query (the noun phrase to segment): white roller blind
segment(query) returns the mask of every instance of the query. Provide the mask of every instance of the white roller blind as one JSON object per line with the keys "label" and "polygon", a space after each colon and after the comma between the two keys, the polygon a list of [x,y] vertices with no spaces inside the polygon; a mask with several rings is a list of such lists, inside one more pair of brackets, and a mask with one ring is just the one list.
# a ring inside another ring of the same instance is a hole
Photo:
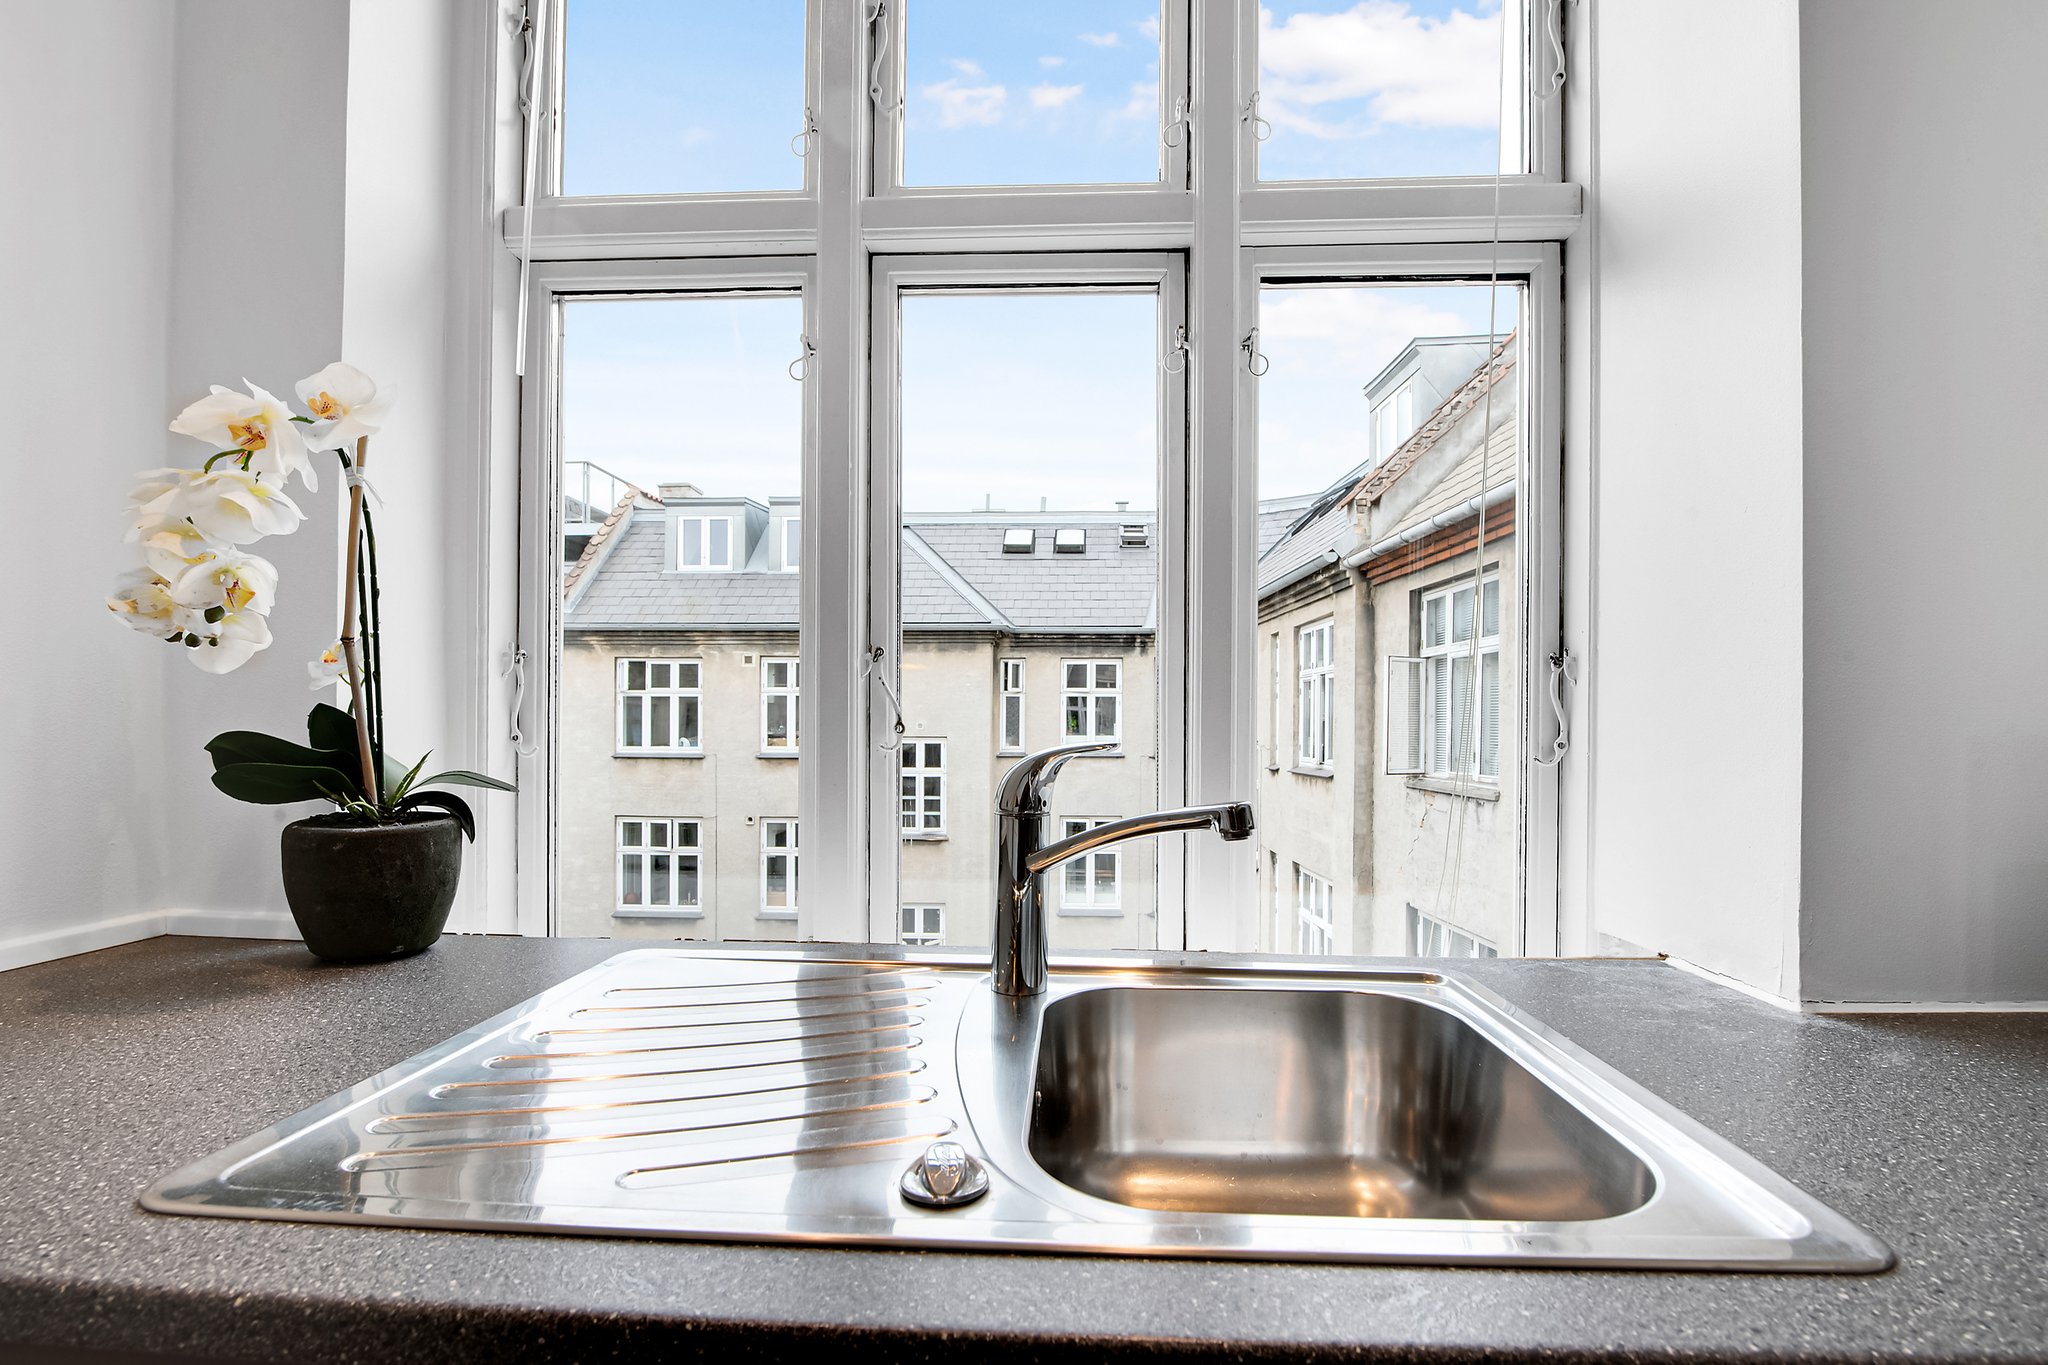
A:
{"label": "white roller blind", "polygon": [[1423,770],[1423,658],[1390,656],[1385,659],[1385,738],[1386,772],[1390,774],[1417,774]]}

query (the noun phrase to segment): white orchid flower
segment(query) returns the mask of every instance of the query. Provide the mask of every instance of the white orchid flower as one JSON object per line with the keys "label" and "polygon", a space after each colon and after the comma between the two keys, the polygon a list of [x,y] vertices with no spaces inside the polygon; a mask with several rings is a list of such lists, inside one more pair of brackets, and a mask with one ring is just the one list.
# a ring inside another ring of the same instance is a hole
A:
{"label": "white orchid flower", "polygon": [[226,614],[221,620],[209,625],[210,634],[187,634],[184,642],[191,647],[184,651],[192,663],[203,671],[215,674],[222,674],[235,670],[273,642],[266,617],[253,611]]}
{"label": "white orchid flower", "polygon": [[349,670],[342,645],[338,641],[326,649],[318,660],[307,664],[312,689],[317,690],[331,686],[338,682],[348,683],[353,688],[354,682]]}
{"label": "white orchid flower", "polygon": [[308,438],[320,449],[352,447],[359,438],[376,434],[387,415],[391,400],[388,394],[380,396],[377,384],[366,374],[343,361],[335,361],[297,384],[295,392],[317,422]]}
{"label": "white orchid flower", "polygon": [[164,538],[173,535],[189,542],[186,525],[211,541],[232,545],[246,544],[266,536],[288,534],[304,519],[304,514],[278,484],[234,467],[200,474],[174,470],[156,472],[173,476],[169,481],[144,480],[137,495],[158,488],[155,496],[135,507],[131,535],[169,552]]}
{"label": "white orchid flower", "polygon": [[208,442],[215,451],[241,452],[241,466],[251,474],[268,477],[281,485],[293,472],[302,476],[309,491],[317,491],[317,479],[301,428],[284,402],[245,379],[251,393],[245,394],[215,385],[208,396],[189,405],[171,425],[171,431]]}
{"label": "white orchid flower", "polygon": [[131,543],[138,542],[146,564],[165,580],[176,577],[209,543],[203,533],[181,514],[173,513],[174,500],[165,496],[181,488],[190,475],[185,470],[163,469],[139,474],[127,511],[131,523],[124,539]]}
{"label": "white orchid flower", "polygon": [[188,560],[181,573],[171,579],[168,590],[173,601],[181,606],[206,611],[219,607],[229,617],[245,611],[267,616],[275,600],[278,573],[270,562],[231,545],[209,546]]}
{"label": "white orchid flower", "polygon": [[107,607],[121,623],[139,632],[162,638],[183,635],[183,622],[190,615],[171,598],[168,581],[148,568],[138,568],[124,575],[117,583],[114,595],[107,599]]}

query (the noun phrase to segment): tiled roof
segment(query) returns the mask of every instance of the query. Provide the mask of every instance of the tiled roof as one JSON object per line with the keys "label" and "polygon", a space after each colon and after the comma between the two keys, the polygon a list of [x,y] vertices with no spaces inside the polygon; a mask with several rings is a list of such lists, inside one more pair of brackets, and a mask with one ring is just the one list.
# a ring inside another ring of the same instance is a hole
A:
{"label": "tiled roof", "polygon": [[[1142,546],[1122,545],[1119,523],[1156,522],[1150,513],[1104,520],[1029,518],[1040,523],[1034,554],[1003,554],[1003,533],[1026,519],[986,514],[955,519],[918,517],[905,526],[902,560],[903,623],[907,629],[989,629],[1013,633],[1148,632],[1155,628],[1158,558],[1155,534]],[[773,572],[679,572],[664,567],[664,511],[637,509],[600,562],[582,572],[582,582],[567,604],[565,625],[571,629],[794,628],[798,620],[798,574]],[[1080,556],[1053,553],[1053,525],[1082,526],[1087,548]]]}

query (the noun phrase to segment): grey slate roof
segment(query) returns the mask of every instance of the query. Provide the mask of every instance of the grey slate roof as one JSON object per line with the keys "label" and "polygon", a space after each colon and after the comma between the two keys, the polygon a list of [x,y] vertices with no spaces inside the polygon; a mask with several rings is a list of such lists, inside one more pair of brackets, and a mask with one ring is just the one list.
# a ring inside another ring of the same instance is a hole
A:
{"label": "grey slate roof", "polygon": [[[1158,558],[1155,532],[1144,547],[1125,547],[1120,543],[1119,523],[1140,521],[1154,527],[1154,516],[1136,513],[1107,519],[979,514],[954,518],[914,517],[905,527],[901,575],[906,629],[982,629],[1024,634],[1082,632],[1145,633],[1155,629]],[[565,626],[574,629],[796,628],[799,574],[775,572],[681,572],[665,567],[664,510],[636,509],[601,561],[586,568],[566,604]],[[1017,525],[1035,525],[1038,543],[1031,555],[1003,555],[1003,533]],[[1056,555],[1051,532],[1058,526],[1081,526],[1088,545],[1082,555]]]}

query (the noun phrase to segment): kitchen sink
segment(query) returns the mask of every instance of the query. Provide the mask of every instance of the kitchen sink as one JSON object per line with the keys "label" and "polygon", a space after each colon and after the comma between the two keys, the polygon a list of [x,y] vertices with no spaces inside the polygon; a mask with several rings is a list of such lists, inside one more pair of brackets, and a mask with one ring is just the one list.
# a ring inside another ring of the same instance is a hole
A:
{"label": "kitchen sink", "polygon": [[1629,1148],[1452,1013],[1413,998],[1356,990],[1125,988],[1081,992],[1057,1001],[1046,1013],[1040,1039],[1028,1150],[1041,1168],[1066,1184],[1103,1200],[1163,1212],[1551,1222],[1608,1219],[1643,1207],[1656,1191],[1653,1169]]}
{"label": "kitchen sink", "polygon": [[[991,992],[986,962],[936,950],[865,959],[836,949],[687,948],[624,952],[523,1005],[154,1184],[141,1201],[155,1212],[407,1226],[755,1241],[1301,1260],[1871,1272],[1891,1263],[1883,1245],[1713,1134],[1475,983],[1448,972],[1349,970],[1286,964],[1189,969],[1125,955],[1054,963],[1044,994],[1015,999]],[[930,1151],[957,1175],[963,1153],[976,1175],[972,1201],[930,1208],[907,1197]]]}

